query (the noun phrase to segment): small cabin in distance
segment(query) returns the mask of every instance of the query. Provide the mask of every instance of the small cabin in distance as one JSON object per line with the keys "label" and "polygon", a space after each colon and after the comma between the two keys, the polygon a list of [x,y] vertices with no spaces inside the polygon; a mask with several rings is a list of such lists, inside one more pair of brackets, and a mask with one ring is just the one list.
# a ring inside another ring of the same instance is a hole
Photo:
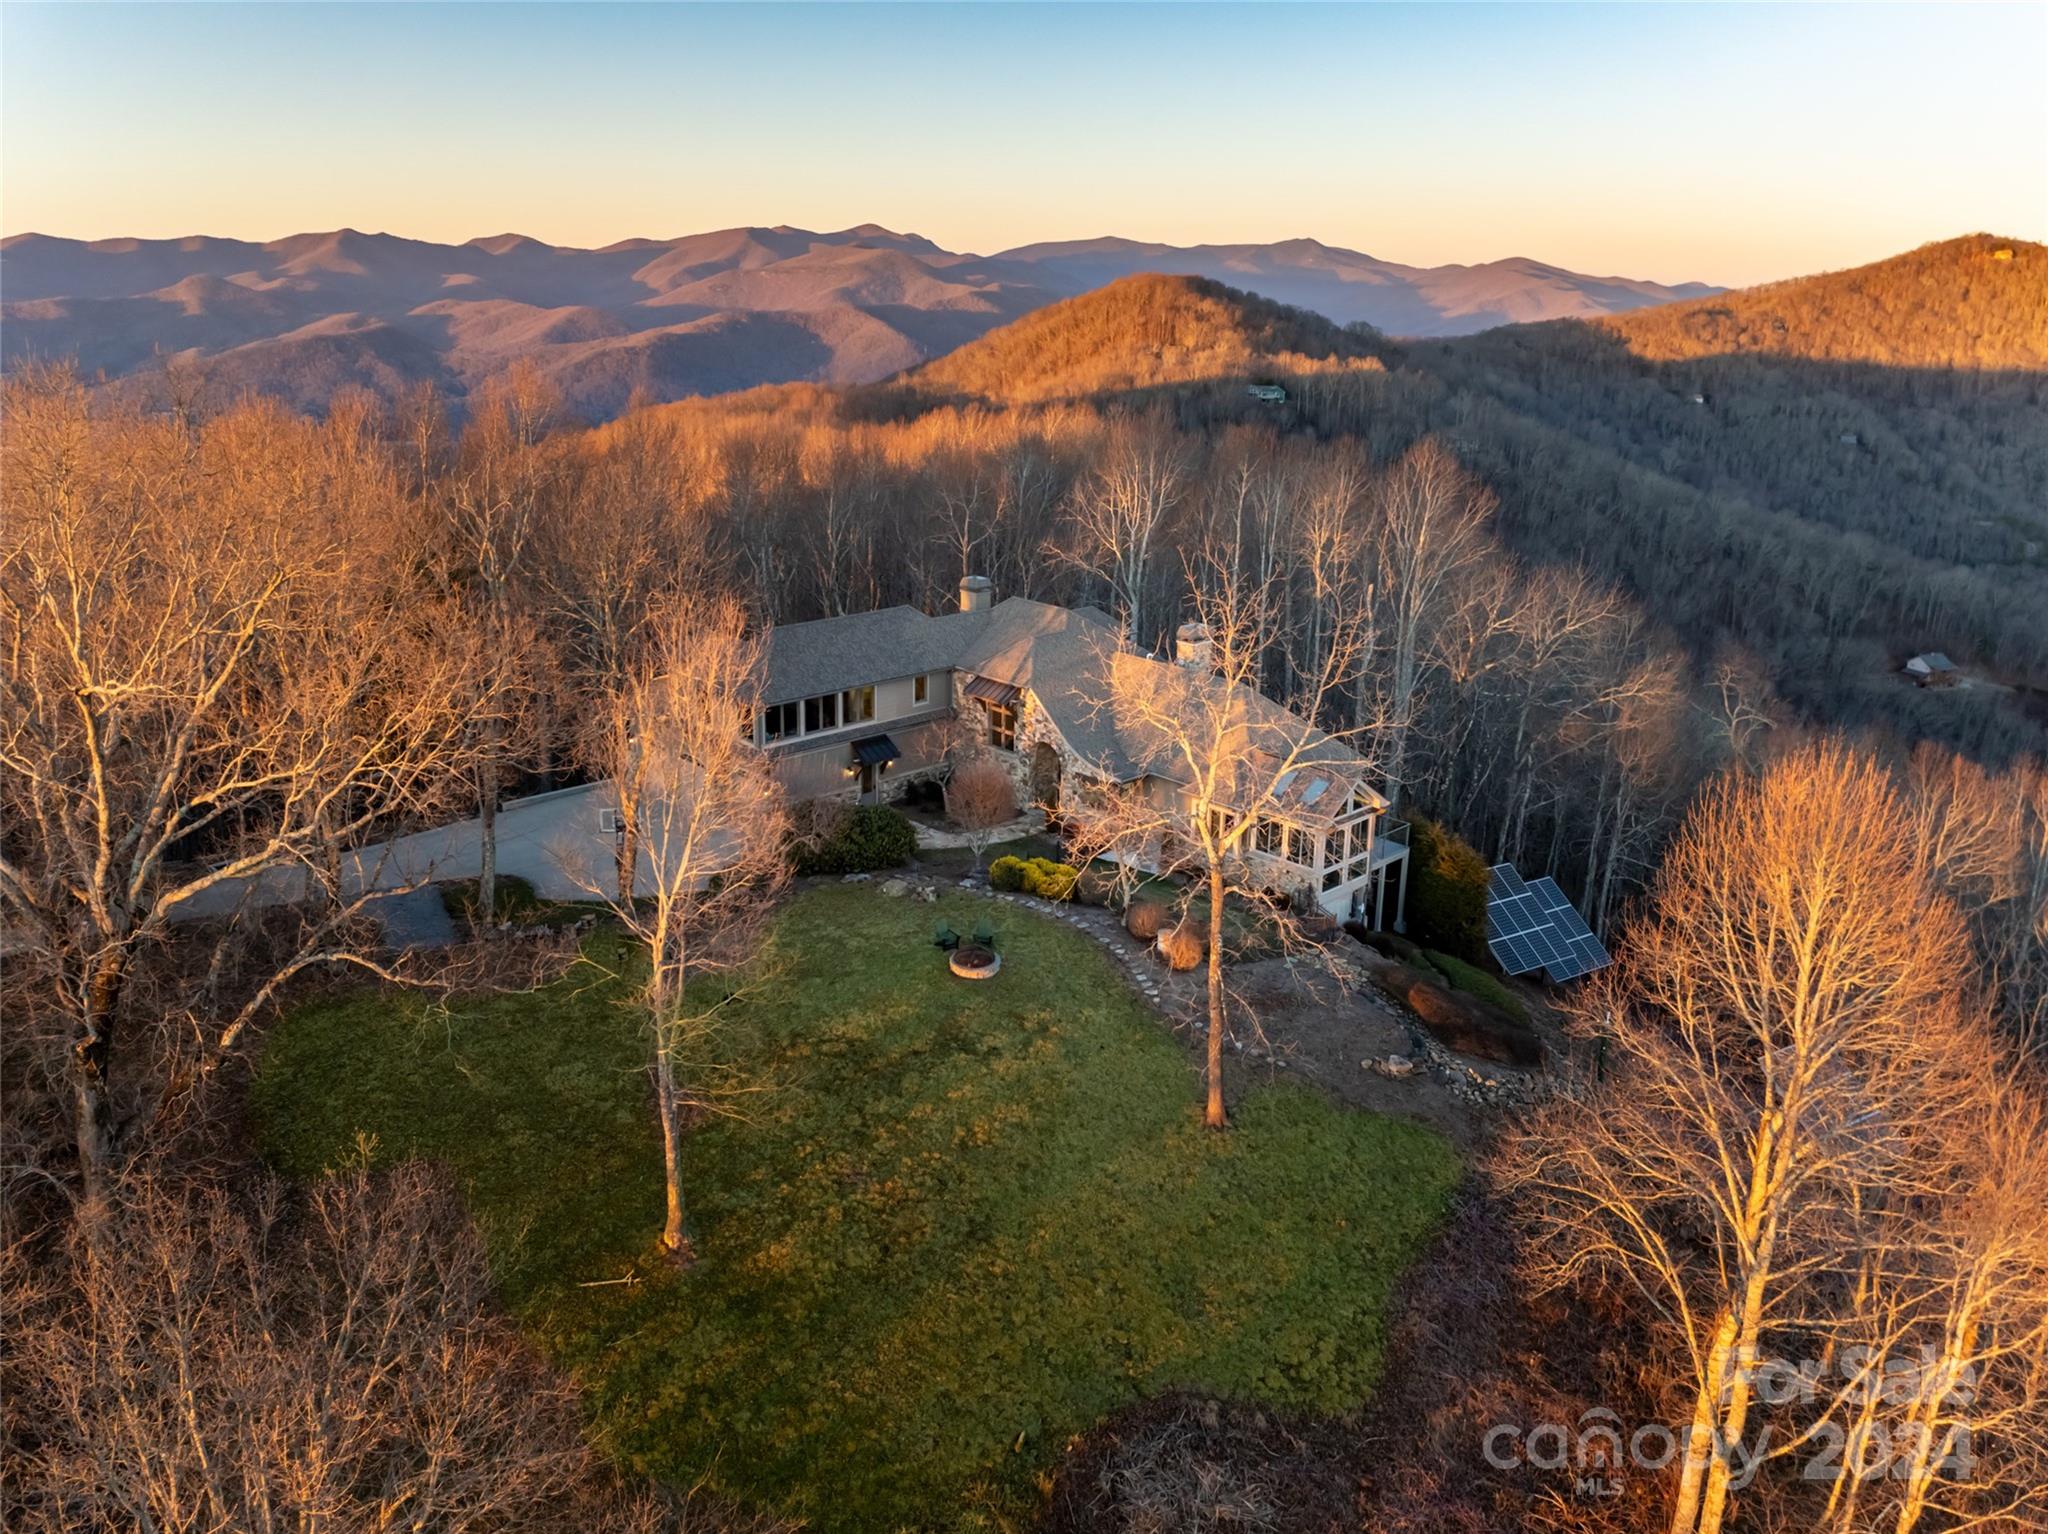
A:
{"label": "small cabin in distance", "polygon": [[1925,652],[1911,658],[1902,669],[1922,687],[1952,686],[1959,680],[1959,674],[1953,662],[1943,652]]}

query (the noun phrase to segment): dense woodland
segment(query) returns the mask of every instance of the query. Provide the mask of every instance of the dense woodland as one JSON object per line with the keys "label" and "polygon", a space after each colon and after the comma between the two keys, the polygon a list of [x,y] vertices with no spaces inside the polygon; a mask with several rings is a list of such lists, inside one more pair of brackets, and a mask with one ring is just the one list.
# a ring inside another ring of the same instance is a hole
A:
{"label": "dense woodland", "polygon": [[[1595,325],[1549,325],[1406,349],[1195,280],[1138,278],[1043,312],[888,385],[842,392],[790,387],[639,411],[594,430],[565,419],[538,376],[516,368],[455,419],[432,394],[340,400],[323,420],[195,391],[157,411],[95,395],[61,370],[10,378],[5,399],[5,890],[10,924],[7,1159],[24,1194],[10,1233],[42,1349],[16,1362],[55,1382],[53,1426],[6,1424],[41,1456],[45,1523],[119,1524],[91,1491],[104,1426],[152,1390],[92,1368],[72,1338],[175,1330],[178,1283],[245,1286],[267,1229],[220,1203],[215,1180],[233,1158],[217,1085],[281,998],[337,962],[404,984],[517,985],[489,944],[433,977],[369,957],[341,855],[401,827],[494,809],[520,790],[613,773],[637,734],[620,704],[679,643],[660,615],[713,594],[734,656],[765,626],[901,603],[944,609],[970,573],[1008,594],[1102,605],[1148,651],[1216,589],[1252,590],[1285,611],[1256,673],[1372,754],[1399,809],[1432,813],[1489,856],[1557,876],[1598,928],[1669,948],[1669,966],[1612,995],[1613,1015],[1683,1013],[1660,979],[1709,962],[1680,941],[1687,900],[1714,906],[1716,843],[1769,856],[1773,816],[1873,848],[1870,880],[1900,894],[1878,914],[1930,930],[1927,949],[1872,951],[1912,986],[1891,1021],[1937,1017],[1986,1062],[2048,1028],[2048,715],[2047,251],[1972,238],[1882,267]],[[687,1515],[618,1496],[564,1438],[554,1396],[529,1396],[523,1361],[465,1304],[476,1267],[460,1235],[449,1293],[404,1304],[475,1352],[495,1392],[445,1466],[451,1507],[489,1496],[457,1473],[510,1434],[538,1445],[530,1473],[631,1522]],[[1637,1216],[1608,1183],[1628,1162],[1573,1159],[1585,1125],[1568,1104],[1530,1130],[1537,1234],[1559,1288],[1592,1280],[1559,1231]],[[353,1183],[290,1238],[277,1306],[318,1319],[325,1249],[386,1198],[429,1240],[450,1221],[434,1187]],[[303,909],[180,926],[178,908],[226,876],[302,869],[316,894]],[[1922,1208],[1870,1210],[1833,1188],[1821,1213],[1783,1193],[1813,1250],[1846,1272],[1841,1221],[1935,1219]],[[300,1429],[307,1386],[273,1358],[223,1344],[222,1356],[279,1401],[273,1445]],[[1917,649],[1944,648],[1986,685],[1922,692],[1896,673]],[[114,1204],[155,1240],[152,1275],[127,1277],[101,1236]],[[1671,1282],[1733,1327],[1760,1322],[1689,1268]],[[1959,967],[1983,977],[1964,1022],[1937,1005]],[[1802,1324],[1848,1331],[1886,1318],[1815,1305]],[[1671,1085],[1671,1053],[1647,1043],[1628,1066]],[[1939,335],[1923,317],[1948,287],[1966,294]],[[1727,1350],[1698,1364],[1700,1401],[1719,1392]],[[178,1235],[198,1221],[219,1227],[211,1252]],[[215,1497],[215,1507],[260,1503],[260,1486]],[[1249,383],[1280,383],[1284,405],[1250,398]],[[1856,744],[1798,754],[1831,728]],[[1655,908],[1639,900],[1672,847]]]}

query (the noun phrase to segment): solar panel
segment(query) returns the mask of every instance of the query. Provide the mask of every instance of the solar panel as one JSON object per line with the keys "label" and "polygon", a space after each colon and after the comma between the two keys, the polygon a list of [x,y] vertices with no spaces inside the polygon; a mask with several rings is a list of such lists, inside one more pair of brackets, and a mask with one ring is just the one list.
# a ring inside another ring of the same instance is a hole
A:
{"label": "solar panel", "polygon": [[1553,879],[1547,876],[1525,881],[1511,865],[1503,863],[1490,869],[1488,912],[1488,938],[1490,953],[1507,973],[1520,975],[1542,970],[1554,984],[1575,979],[1612,962],[1609,954]]}

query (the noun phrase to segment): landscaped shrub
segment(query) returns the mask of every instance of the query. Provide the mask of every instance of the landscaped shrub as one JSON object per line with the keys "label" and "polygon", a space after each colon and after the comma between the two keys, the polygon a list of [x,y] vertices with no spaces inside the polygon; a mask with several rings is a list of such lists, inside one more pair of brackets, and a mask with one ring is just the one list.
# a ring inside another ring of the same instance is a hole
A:
{"label": "landscaped shrub", "polygon": [[1486,911],[1489,871],[1484,859],[1455,832],[1421,816],[1412,821],[1409,859],[1411,866],[1406,911],[1408,929],[1418,942],[1478,965],[1487,962]]}
{"label": "landscaped shrub", "polygon": [[1034,857],[1026,863],[1023,878],[1024,892],[1055,901],[1064,901],[1071,898],[1079,872],[1071,865],[1044,858]]}
{"label": "landscaped shrub", "polygon": [[1080,870],[1076,877],[1071,898],[1078,904],[1105,908],[1113,901],[1117,891],[1117,878],[1113,873],[1091,866]]}
{"label": "landscaped shrub", "polygon": [[841,875],[897,867],[908,861],[916,851],[916,835],[912,824],[895,808],[876,805],[850,806],[814,801],[797,807],[793,817],[796,835],[793,845],[794,870],[801,875]]}
{"label": "landscaped shrub", "polygon": [[1133,900],[1125,910],[1125,929],[1129,935],[1141,941],[1149,942],[1155,938],[1165,925],[1169,914],[1167,906],[1159,901],[1141,898]]}
{"label": "landscaped shrub", "polygon": [[1500,1009],[1518,1021],[1527,1022],[1527,1012],[1522,1000],[1494,975],[1451,955],[1431,950],[1425,956],[1429,964],[1457,989],[1477,997]]}
{"label": "landscaped shrub", "polygon": [[1197,967],[1206,959],[1208,945],[1206,935],[1200,927],[1186,919],[1161,933],[1157,940],[1158,950],[1173,971],[1186,971]]}
{"label": "landscaped shrub", "polygon": [[1025,893],[1056,901],[1072,899],[1078,872],[1073,866],[1042,857],[1020,858],[1006,854],[992,863],[988,872],[991,889]]}
{"label": "landscaped shrub", "polygon": [[[519,876],[500,873],[495,877],[494,912],[490,918],[494,922],[501,922],[537,910],[540,903],[532,884]],[[481,880],[471,879],[441,884],[441,896],[444,909],[453,919],[466,921],[473,918],[477,910]]]}

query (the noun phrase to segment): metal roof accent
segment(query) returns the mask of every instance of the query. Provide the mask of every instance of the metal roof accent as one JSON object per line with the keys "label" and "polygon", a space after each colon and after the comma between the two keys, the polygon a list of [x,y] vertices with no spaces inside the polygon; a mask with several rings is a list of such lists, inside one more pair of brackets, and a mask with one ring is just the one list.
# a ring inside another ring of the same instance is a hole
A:
{"label": "metal roof accent", "polygon": [[1001,705],[1013,704],[1021,695],[1022,689],[1015,685],[984,676],[975,676],[962,687],[962,694],[965,698]]}
{"label": "metal roof accent", "polygon": [[883,734],[853,741],[851,747],[853,758],[857,764],[865,766],[884,766],[900,758],[902,753],[890,736]]}

